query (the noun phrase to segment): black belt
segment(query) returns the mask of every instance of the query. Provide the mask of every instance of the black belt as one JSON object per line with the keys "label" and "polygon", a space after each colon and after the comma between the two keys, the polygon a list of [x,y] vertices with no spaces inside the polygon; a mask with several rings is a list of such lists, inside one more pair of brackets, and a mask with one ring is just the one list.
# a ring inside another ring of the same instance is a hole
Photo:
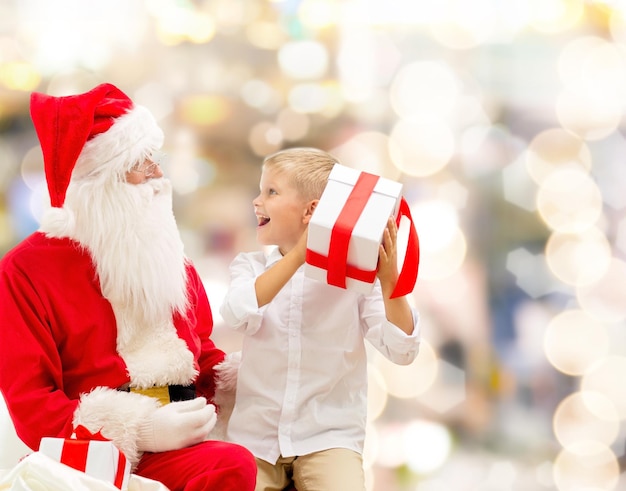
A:
{"label": "black belt", "polygon": [[169,402],[175,402],[195,399],[196,397],[195,385],[192,384],[188,385],[181,385],[175,384],[157,388],[160,389],[155,391],[156,388],[149,388],[144,391],[132,388],[129,386],[117,388],[117,390],[128,392],[135,392],[142,393],[145,395],[151,395],[150,392],[158,392],[164,394],[168,394],[169,398]]}

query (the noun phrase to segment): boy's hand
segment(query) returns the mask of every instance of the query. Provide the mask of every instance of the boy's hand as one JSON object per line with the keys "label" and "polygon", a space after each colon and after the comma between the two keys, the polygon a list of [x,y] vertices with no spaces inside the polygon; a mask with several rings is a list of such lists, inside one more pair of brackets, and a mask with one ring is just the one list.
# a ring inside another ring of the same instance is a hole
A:
{"label": "boy's hand", "polygon": [[383,241],[379,248],[378,269],[377,275],[381,282],[381,286],[386,287],[394,288],[398,278],[397,257],[397,227],[394,218],[390,217],[383,235]]}
{"label": "boy's hand", "polygon": [[397,226],[393,217],[389,217],[383,236],[383,240],[379,249],[378,270],[377,275],[380,281],[385,307],[386,318],[407,334],[411,335],[414,330],[413,316],[408,302],[405,296],[395,298],[391,300],[391,295],[397,283],[399,274],[397,264]]}

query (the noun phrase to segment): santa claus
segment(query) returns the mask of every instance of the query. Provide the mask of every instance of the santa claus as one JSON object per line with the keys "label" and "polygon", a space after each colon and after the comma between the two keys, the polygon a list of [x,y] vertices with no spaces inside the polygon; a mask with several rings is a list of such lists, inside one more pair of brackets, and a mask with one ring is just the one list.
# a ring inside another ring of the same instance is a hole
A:
{"label": "santa claus", "polygon": [[152,154],[163,144],[163,134],[152,115],[112,84],[102,84],[85,94],[57,97],[34,92],[31,98],[31,115],[42,149],[51,207],[43,215],[40,227],[0,260],[0,386],[19,438],[36,451],[43,436],[69,437],[78,424],[111,440],[129,458],[136,474],[163,482],[170,490],[254,490],[256,469],[252,455],[237,444],[207,439],[216,424],[215,391],[225,354],[211,342],[212,320],[210,305],[198,273],[185,255],[172,210],[172,188]]}

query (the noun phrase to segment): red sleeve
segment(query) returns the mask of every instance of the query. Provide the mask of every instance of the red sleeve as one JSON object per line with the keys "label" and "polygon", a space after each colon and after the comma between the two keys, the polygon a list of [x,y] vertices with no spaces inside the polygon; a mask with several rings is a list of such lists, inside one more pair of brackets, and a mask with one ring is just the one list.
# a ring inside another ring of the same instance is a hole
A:
{"label": "red sleeve", "polygon": [[62,366],[54,338],[48,324],[46,310],[36,291],[33,279],[16,268],[8,267],[0,271],[0,386],[18,436],[30,449],[37,450],[42,436],[70,437],[72,430],[72,417],[78,403],[78,399],[72,400],[60,389],[64,386]]}

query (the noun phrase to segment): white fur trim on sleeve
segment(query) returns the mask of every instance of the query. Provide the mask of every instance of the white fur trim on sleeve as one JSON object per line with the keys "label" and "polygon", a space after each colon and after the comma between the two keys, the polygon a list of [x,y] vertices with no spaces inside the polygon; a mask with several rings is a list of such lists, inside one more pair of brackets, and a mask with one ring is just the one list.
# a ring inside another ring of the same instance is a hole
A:
{"label": "white fur trim on sleeve", "polygon": [[74,414],[73,426],[84,425],[92,434],[101,431],[103,436],[110,440],[123,452],[133,468],[137,465],[143,453],[137,449],[137,437],[140,424],[152,415],[161,404],[155,399],[136,393],[124,392],[109,388],[99,387],[88,393],[82,395],[78,406]]}
{"label": "white fur trim on sleeve", "polygon": [[216,374],[216,390],[214,398],[214,402],[218,408],[218,414],[217,423],[209,435],[209,439],[220,440],[226,440],[226,430],[230,416],[234,407],[238,372],[241,361],[241,351],[228,353],[223,361],[214,367]]}
{"label": "white fur trim on sleeve", "polygon": [[214,369],[217,375],[216,382],[217,389],[227,391],[236,390],[237,377],[239,368],[241,361],[241,351],[231,353],[228,353],[222,362],[216,365]]}

